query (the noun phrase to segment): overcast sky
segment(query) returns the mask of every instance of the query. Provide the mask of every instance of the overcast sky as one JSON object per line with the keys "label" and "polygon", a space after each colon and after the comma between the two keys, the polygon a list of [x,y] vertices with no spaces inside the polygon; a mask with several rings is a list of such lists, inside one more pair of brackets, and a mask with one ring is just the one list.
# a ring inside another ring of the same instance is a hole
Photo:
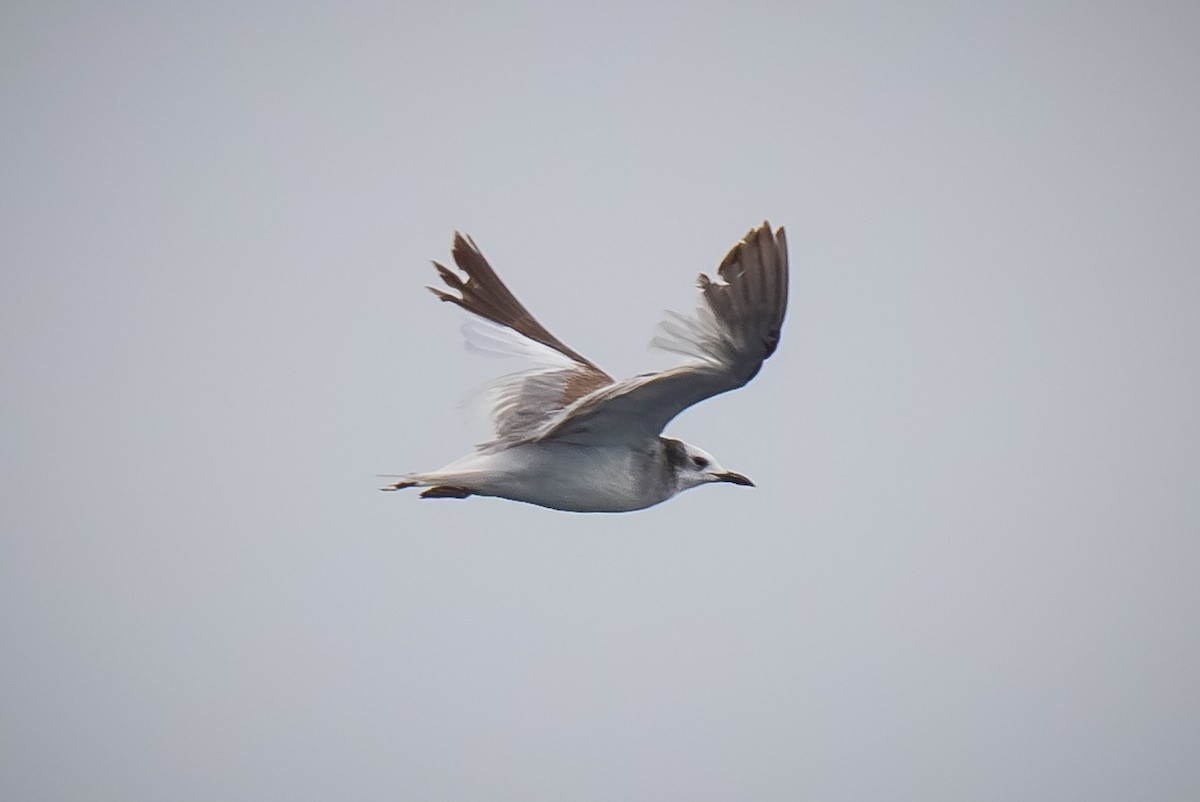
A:
{"label": "overcast sky", "polygon": [[[1200,784],[1200,6],[1184,2],[657,3],[79,3],[7,1],[0,10],[0,794],[12,800],[1196,800]],[[491,499],[434,501],[377,492],[378,474],[437,468],[488,435],[459,402],[507,366],[463,351],[457,311],[425,292],[456,228],[471,234],[520,298],[560,337],[617,376],[670,364],[646,346],[664,309],[691,310],[695,278],[764,217],[789,230],[791,302],[780,348],[749,387],[690,409],[668,428],[759,484],[706,486],[639,514],[579,516]]]}

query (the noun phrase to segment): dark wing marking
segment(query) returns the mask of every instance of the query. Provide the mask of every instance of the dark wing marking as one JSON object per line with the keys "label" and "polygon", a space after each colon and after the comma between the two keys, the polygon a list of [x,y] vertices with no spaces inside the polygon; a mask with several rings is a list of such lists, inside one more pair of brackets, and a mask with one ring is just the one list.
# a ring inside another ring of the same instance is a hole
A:
{"label": "dark wing marking", "polygon": [[432,263],[448,287],[459,292],[459,297],[433,287],[428,287],[439,299],[453,303],[480,317],[509,328],[530,339],[550,347],[583,366],[599,373],[604,374],[595,364],[568,346],[543,327],[513,295],[492,268],[473,241],[456,231],[451,253],[456,264],[469,277],[465,282],[455,273],[436,261]]}
{"label": "dark wing marking", "polygon": [[778,345],[786,309],[788,285],[788,258],[784,228],[773,232],[766,221],[732,249],[718,267],[718,282],[701,273],[698,284],[704,302],[693,319],[675,315],[665,325],[655,345],[691,356],[692,363],[662,372],[639,376],[601,388],[576,402],[538,433],[537,438],[596,444],[621,444],[636,445],[658,436],[668,422],[684,409],[706,398],[746,385]]}
{"label": "dark wing marking", "polygon": [[[457,267],[468,276],[465,281],[456,273],[437,262],[433,263],[444,283],[458,295],[432,287],[427,288],[441,300],[453,303],[501,329],[503,333],[464,329],[470,343],[486,339],[495,347],[480,350],[505,350],[533,357],[539,367],[504,377],[491,385],[492,417],[497,438],[503,442],[525,439],[576,400],[613,381],[612,377],[545,329],[514,296],[487,261],[473,241],[456,231],[452,248],[452,255]],[[545,358],[538,358],[539,345],[558,353]],[[517,342],[505,346],[505,333],[516,335]]]}

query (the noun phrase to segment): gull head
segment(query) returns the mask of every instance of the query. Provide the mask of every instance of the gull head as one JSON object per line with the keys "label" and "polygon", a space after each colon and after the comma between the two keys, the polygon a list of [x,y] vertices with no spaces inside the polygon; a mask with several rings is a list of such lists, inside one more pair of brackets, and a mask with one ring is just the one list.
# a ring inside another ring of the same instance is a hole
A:
{"label": "gull head", "polygon": [[754,487],[753,482],[744,475],[724,469],[711,454],[697,447],[679,440],[662,437],[668,463],[674,471],[678,492],[704,484],[722,482]]}

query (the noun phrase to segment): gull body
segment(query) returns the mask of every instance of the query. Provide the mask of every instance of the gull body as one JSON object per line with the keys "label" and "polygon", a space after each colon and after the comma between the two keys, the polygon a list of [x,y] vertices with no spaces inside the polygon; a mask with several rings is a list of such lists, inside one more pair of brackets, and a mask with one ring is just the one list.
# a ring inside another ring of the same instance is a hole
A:
{"label": "gull body", "polygon": [[[750,479],[723,469],[703,451],[677,440],[659,437],[649,442],[643,450],[620,446],[591,446],[552,442],[528,442],[501,449],[471,453],[434,472],[411,475],[400,486],[413,482],[443,489],[426,497],[465,497],[465,493],[506,498],[571,512],[621,512],[642,509],[666,500],[685,489],[714,480],[750,485]],[[707,460],[706,468],[680,466],[681,459]],[[393,485],[386,489],[401,489]]]}
{"label": "gull body", "polygon": [[700,276],[703,304],[695,317],[671,315],[653,344],[690,357],[683,366],[618,382],[544,329],[512,295],[470,240],[456,233],[452,254],[467,281],[435,261],[434,265],[451,292],[430,288],[440,299],[454,303],[477,316],[475,323],[464,328],[469,349],[531,358],[536,367],[500,379],[492,388],[492,414],[496,438],[436,471],[407,474],[383,490],[423,487],[422,498],[465,498],[473,495],[498,497],[571,512],[625,512],[653,506],[691,487],[716,482],[753,485],[745,476],[722,468],[710,453],[660,432],[682,410],[704,398],[745,385],[775,349],[786,308],[788,272],[785,234],[766,223],[752,231],[728,253],[718,269],[719,281]]}

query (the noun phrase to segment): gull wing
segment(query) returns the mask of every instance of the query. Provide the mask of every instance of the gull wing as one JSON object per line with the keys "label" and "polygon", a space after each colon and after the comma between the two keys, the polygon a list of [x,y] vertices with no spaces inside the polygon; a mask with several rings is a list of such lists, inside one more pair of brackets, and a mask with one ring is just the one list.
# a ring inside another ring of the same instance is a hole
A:
{"label": "gull wing", "polygon": [[441,300],[453,303],[485,321],[487,325],[464,326],[468,347],[479,351],[526,356],[538,364],[535,368],[503,377],[488,387],[492,403],[491,414],[497,439],[501,441],[521,440],[538,430],[578,399],[612,382],[612,377],[546,330],[511,293],[471,239],[456,231],[451,252],[456,266],[468,276],[465,281],[456,273],[436,261],[432,263],[447,287],[458,295],[433,287],[427,288]]}
{"label": "gull wing", "polygon": [[788,283],[788,257],[784,228],[773,231],[767,221],[746,235],[719,264],[717,282],[702,273],[697,281],[703,300],[694,318],[672,315],[662,325],[653,345],[689,356],[690,363],[661,372],[637,376],[621,382],[599,387],[567,408],[537,434],[536,439],[599,445],[604,444],[638,446],[658,436],[669,421],[686,408],[712,396],[745,386],[777,347],[786,310]]}

